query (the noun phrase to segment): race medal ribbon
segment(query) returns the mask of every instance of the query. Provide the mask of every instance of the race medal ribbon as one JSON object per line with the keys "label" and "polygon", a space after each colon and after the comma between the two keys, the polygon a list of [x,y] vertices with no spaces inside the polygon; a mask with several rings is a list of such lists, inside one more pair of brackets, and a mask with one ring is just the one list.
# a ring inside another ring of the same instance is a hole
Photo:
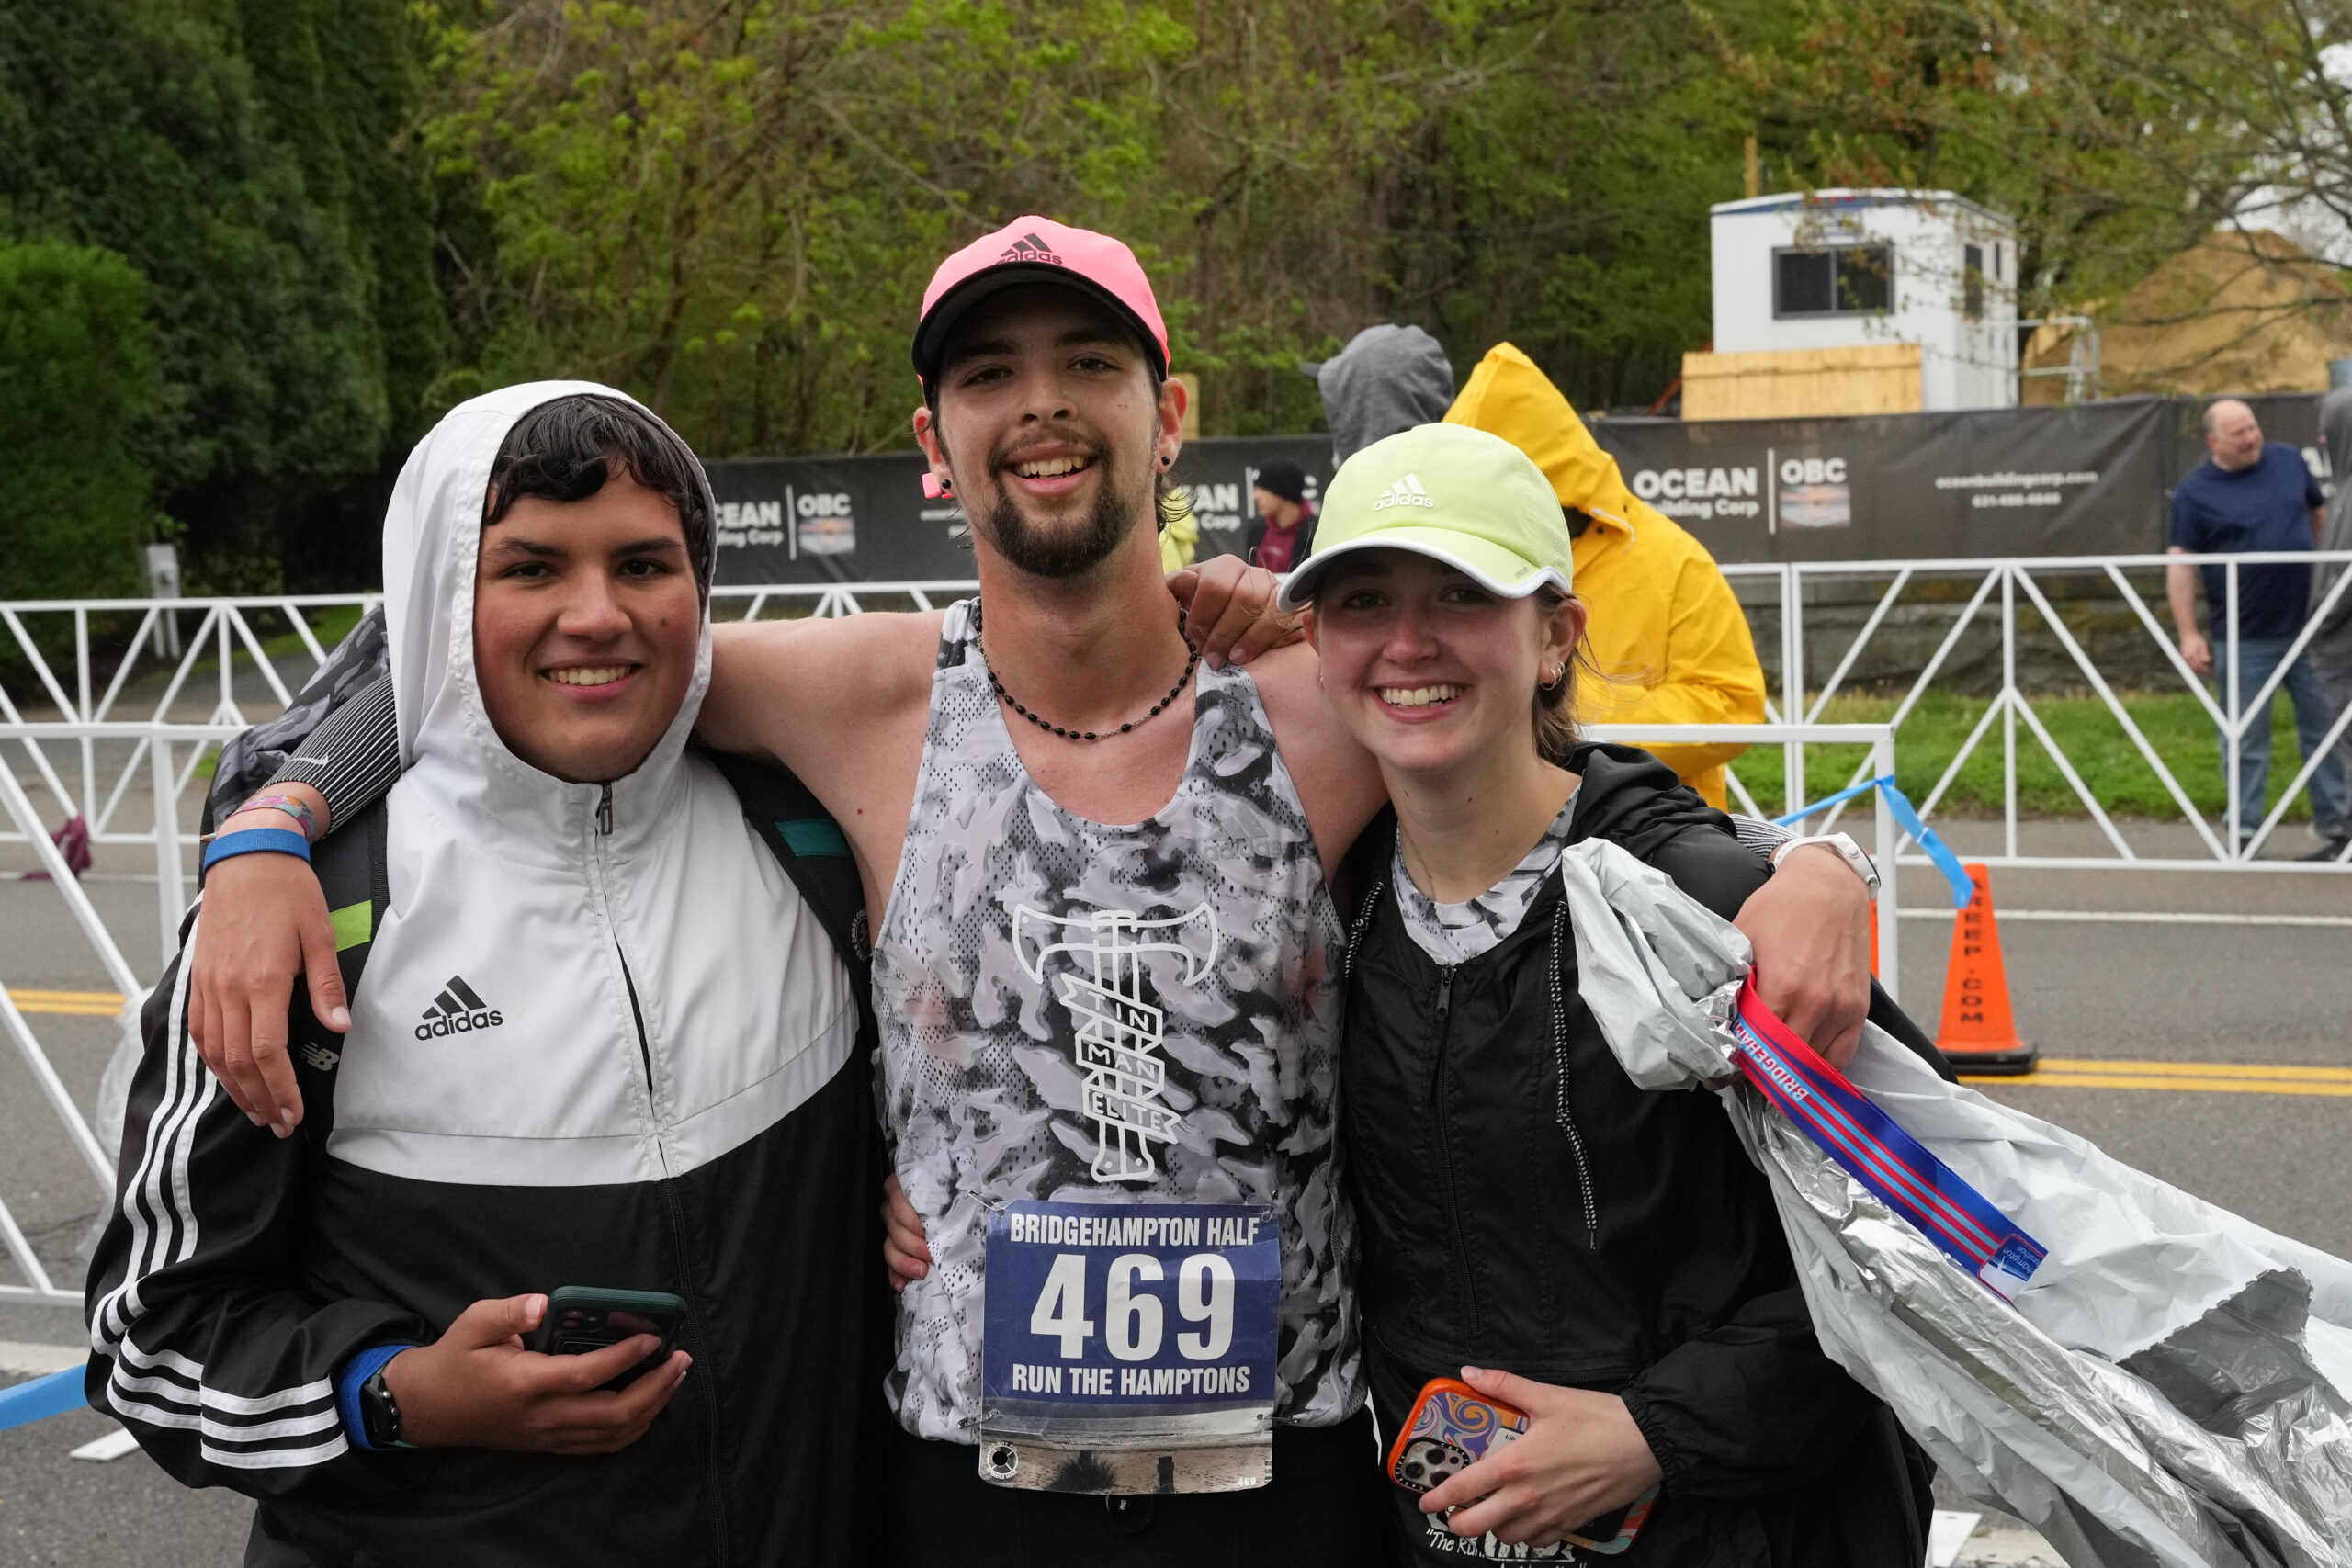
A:
{"label": "race medal ribbon", "polygon": [[1797,1036],[1762,1003],[1751,971],[1740,993],[1733,1025],[1740,1066],[1747,1078],[1855,1179],[1919,1231],[1957,1264],[2007,1301],[2030,1281],[2047,1250],[2007,1218],[1996,1206],[1905,1130]]}
{"label": "race medal ribbon", "polygon": [[985,1480],[1012,1487],[1103,1493],[1222,1491],[1264,1484],[1270,1477],[1281,1270],[1276,1213],[1264,1205],[1048,1202],[1020,1201],[993,1211],[988,1219],[980,1472]]}

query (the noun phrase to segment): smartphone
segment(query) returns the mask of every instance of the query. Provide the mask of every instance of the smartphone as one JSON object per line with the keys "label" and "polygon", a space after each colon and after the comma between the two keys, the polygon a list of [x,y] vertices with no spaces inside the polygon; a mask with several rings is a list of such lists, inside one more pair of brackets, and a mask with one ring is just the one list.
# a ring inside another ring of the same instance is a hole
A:
{"label": "smartphone", "polygon": [[[1391,1481],[1406,1490],[1425,1495],[1495,1450],[1525,1435],[1532,1422],[1522,1411],[1487,1398],[1458,1380],[1439,1377],[1426,1383],[1400,1428],[1387,1460]],[[1654,1487],[1632,1504],[1590,1521],[1564,1538],[1566,1544],[1603,1555],[1615,1555],[1628,1550],[1655,1506],[1658,1489]]]}
{"label": "smartphone", "polygon": [[669,1359],[686,1309],[682,1297],[667,1292],[569,1286],[551,1292],[542,1322],[526,1348],[542,1354],[571,1355],[590,1353],[647,1333],[657,1337],[660,1344],[649,1356],[601,1387],[606,1390],[621,1390]]}

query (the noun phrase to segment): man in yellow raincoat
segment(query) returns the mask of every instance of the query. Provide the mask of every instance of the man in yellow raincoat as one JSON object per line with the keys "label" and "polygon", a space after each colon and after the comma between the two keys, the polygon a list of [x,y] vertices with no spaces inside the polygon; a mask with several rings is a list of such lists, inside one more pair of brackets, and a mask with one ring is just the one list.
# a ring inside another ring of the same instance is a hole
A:
{"label": "man in yellow raincoat", "polygon": [[[1729,583],[1704,547],[1681,527],[1631,494],[1614,459],[1599,446],[1570,403],[1524,354],[1506,342],[1487,352],[1444,417],[1503,437],[1520,446],[1548,476],[1573,531],[1576,592],[1590,608],[1587,649],[1611,683],[1577,693],[1580,720],[1590,723],[1761,723],[1765,716],[1765,684],[1745,617]],[[1725,765],[1747,749],[1739,745],[1657,745],[1648,749],[1713,805],[1726,807]]]}

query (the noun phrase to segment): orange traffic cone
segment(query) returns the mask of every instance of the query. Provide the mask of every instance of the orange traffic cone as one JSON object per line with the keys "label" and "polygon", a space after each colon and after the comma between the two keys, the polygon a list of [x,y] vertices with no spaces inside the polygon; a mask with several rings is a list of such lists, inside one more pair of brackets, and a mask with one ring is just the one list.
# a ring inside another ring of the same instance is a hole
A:
{"label": "orange traffic cone", "polygon": [[1965,866],[1974,888],[1970,903],[1956,914],[1938,1047],[1962,1074],[2014,1075],[2031,1072],[2038,1054],[2036,1048],[2018,1038],[2012,1013],[1986,867],[1979,863]]}

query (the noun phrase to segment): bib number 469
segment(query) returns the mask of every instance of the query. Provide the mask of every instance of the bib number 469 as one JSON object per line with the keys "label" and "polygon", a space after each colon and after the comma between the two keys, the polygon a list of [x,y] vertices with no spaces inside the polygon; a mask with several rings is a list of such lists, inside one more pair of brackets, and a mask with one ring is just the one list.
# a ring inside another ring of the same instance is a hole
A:
{"label": "bib number 469", "polygon": [[[1166,1282],[1162,1263],[1149,1253],[1131,1252],[1114,1258],[1107,1271],[1104,1341],[1111,1357],[1123,1361],[1147,1361],[1160,1354],[1165,1310],[1159,1295],[1142,1286]],[[1230,1261],[1219,1253],[1203,1252],[1185,1257],[1178,1266],[1174,1303],[1178,1316],[1185,1323],[1206,1325],[1202,1331],[1179,1331],[1176,1350],[1188,1360],[1209,1361],[1225,1356],[1232,1343],[1237,1276]],[[1055,1257],[1032,1312],[1029,1324],[1032,1334],[1058,1340],[1063,1359],[1082,1359],[1085,1341],[1097,1328],[1089,1310],[1085,1256],[1065,1251]]]}

